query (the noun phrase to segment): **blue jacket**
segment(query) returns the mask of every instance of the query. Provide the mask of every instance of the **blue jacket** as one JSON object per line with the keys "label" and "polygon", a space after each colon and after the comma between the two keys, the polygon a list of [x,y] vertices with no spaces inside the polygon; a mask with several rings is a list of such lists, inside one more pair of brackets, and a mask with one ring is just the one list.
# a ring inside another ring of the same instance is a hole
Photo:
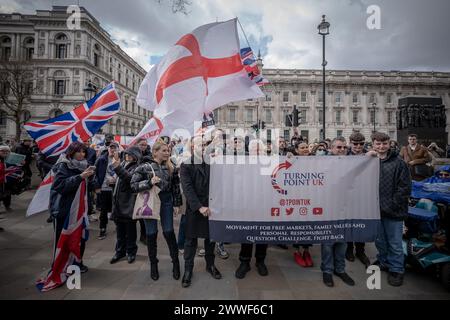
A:
{"label": "blue jacket", "polygon": [[106,174],[108,163],[108,152],[106,152],[101,154],[101,155],[97,160],[95,164],[96,168],[95,177],[96,175],[95,188],[96,189],[100,189],[104,181]]}

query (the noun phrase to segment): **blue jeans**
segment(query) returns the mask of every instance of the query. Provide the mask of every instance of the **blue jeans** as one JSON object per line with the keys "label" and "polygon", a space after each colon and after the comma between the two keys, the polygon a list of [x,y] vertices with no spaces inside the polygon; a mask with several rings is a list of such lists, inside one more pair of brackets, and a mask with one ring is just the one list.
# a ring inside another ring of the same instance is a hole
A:
{"label": "blue jeans", "polygon": [[333,272],[340,273],[345,272],[345,254],[347,246],[346,242],[339,242],[332,244],[321,244],[321,269],[323,273],[327,273],[332,274]]}
{"label": "blue jeans", "polygon": [[186,220],[186,214],[183,214],[181,217],[179,226],[178,235],[178,246],[180,249],[184,249],[185,239]]}
{"label": "blue jeans", "polygon": [[[159,196],[161,201],[160,217],[161,221],[162,228],[165,233],[174,231],[173,222],[173,205],[172,194],[169,192],[160,192]],[[148,237],[155,234],[158,232],[158,220],[154,219],[144,219],[146,233]]]}
{"label": "blue jeans", "polygon": [[377,258],[381,265],[387,267],[390,272],[404,273],[404,257],[402,241],[403,227],[403,221],[400,221],[387,218],[382,218],[375,243],[378,251]]}

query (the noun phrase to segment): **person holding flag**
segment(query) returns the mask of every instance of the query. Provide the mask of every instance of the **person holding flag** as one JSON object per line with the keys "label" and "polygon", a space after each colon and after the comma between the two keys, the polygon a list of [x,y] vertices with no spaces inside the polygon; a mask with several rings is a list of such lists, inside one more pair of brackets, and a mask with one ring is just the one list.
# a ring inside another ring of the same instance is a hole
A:
{"label": "person holding flag", "polygon": [[[95,184],[94,180],[95,168],[88,165],[86,158],[87,147],[81,142],[73,142],[66,151],[65,156],[61,157],[59,165],[51,189],[57,192],[61,197],[57,200],[58,204],[58,214],[55,220],[55,242],[56,246],[55,251],[59,250],[58,249],[60,237],[67,224],[70,219],[71,210],[74,201],[77,201],[76,194],[82,182],[87,179],[87,193],[94,189]],[[80,259],[82,258],[85,248],[86,237],[79,239],[80,251]],[[88,268],[83,264],[81,260],[79,264],[81,273],[87,272]],[[86,217],[88,208],[86,206]]]}

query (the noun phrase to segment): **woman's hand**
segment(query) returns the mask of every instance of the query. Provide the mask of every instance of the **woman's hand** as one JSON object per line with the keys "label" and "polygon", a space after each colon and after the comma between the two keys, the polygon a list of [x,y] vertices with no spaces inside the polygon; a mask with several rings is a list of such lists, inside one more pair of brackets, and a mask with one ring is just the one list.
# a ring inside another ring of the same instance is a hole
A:
{"label": "woman's hand", "polygon": [[151,178],[151,182],[153,186],[154,185],[160,182],[162,180],[157,176],[155,176]]}
{"label": "woman's hand", "polygon": [[86,169],[79,175],[84,179],[91,177],[93,174],[94,176],[95,171],[89,168]]}

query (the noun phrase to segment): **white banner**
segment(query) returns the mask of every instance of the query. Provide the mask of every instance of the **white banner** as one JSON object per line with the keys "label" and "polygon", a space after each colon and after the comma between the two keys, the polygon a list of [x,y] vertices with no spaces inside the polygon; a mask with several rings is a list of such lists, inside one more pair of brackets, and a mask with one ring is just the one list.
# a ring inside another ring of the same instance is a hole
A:
{"label": "white banner", "polygon": [[374,241],[380,217],[379,202],[379,159],[371,157],[346,157],[331,156],[327,157],[294,157],[290,159],[280,156],[280,162],[272,168],[272,175],[261,175],[262,164],[249,164],[250,157],[246,157],[246,164],[211,164],[210,199],[210,206],[212,213],[210,220],[210,234],[212,240],[224,242],[293,243],[317,243],[341,241]]}

